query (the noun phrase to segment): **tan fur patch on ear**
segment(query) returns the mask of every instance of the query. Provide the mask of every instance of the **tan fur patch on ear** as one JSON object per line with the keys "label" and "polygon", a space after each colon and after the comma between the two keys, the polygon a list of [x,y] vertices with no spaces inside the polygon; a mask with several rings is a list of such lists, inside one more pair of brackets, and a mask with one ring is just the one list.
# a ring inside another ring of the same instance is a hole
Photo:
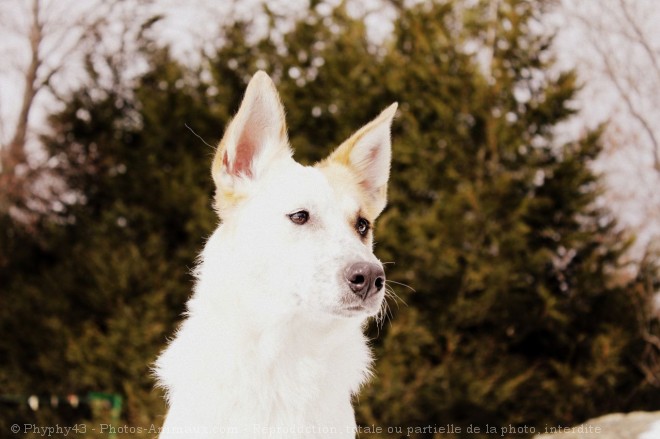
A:
{"label": "tan fur patch on ear", "polygon": [[218,144],[211,168],[212,177],[215,183],[216,189],[213,206],[219,216],[230,208],[236,205],[245,198],[245,196],[236,194],[233,188],[229,188],[225,185],[221,184],[220,179],[223,167],[226,167],[226,154],[225,141],[224,139]]}
{"label": "tan fur patch on ear", "polygon": [[[356,194],[359,202],[360,208],[366,219],[373,223],[379,215],[382,208],[374,203],[373,199],[364,189],[360,183],[356,174],[348,167],[337,162],[326,160],[315,165],[326,177],[334,189],[341,193],[352,194]],[[386,186],[382,189],[386,190]]]}
{"label": "tan fur patch on ear", "polygon": [[226,149],[224,145],[224,141],[222,141],[218,144],[214,158],[212,164],[211,171],[212,177],[217,188],[219,185],[219,176],[223,167],[224,157],[226,153]]}
{"label": "tan fur patch on ear", "polygon": [[244,195],[238,195],[233,191],[229,191],[217,189],[214,200],[213,206],[216,211],[218,215],[222,217],[221,213],[227,212],[228,209],[236,205],[246,198]]}
{"label": "tan fur patch on ear", "polygon": [[326,158],[324,161],[325,162],[333,161],[337,163],[345,166],[350,167],[350,155],[354,145],[361,136],[354,135],[350,138],[344,142],[333,152],[331,156]]}

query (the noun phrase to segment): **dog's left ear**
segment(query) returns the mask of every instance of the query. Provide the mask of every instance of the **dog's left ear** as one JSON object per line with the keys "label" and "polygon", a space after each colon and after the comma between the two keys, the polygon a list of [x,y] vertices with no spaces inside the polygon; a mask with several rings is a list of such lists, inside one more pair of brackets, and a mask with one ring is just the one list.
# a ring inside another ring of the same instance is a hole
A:
{"label": "dog's left ear", "polygon": [[391,126],[398,104],[394,103],[386,109],[375,119],[360,129],[334,151],[322,164],[329,164],[333,163],[345,166],[354,174],[367,200],[373,218],[377,217],[385,207],[387,200],[387,185],[389,178],[391,159]]}

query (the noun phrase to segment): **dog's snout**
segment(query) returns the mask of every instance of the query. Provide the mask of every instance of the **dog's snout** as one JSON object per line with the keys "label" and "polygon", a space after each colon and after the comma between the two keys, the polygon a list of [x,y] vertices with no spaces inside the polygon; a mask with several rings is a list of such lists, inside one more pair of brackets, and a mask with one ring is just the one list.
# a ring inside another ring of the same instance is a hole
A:
{"label": "dog's snout", "polygon": [[345,270],[345,278],[353,292],[363,300],[378,292],[384,287],[385,279],[385,274],[383,269],[379,264],[364,262],[359,262],[349,265]]}

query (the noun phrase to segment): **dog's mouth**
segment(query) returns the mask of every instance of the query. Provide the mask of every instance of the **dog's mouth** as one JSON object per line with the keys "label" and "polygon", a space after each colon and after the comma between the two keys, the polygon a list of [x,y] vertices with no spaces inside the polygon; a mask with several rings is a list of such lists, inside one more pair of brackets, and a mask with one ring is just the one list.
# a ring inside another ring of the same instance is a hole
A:
{"label": "dog's mouth", "polygon": [[367,316],[371,314],[365,306],[361,305],[351,306],[345,307],[340,309],[339,312],[342,316],[348,317]]}
{"label": "dog's mouth", "polygon": [[364,301],[358,302],[351,301],[346,303],[344,303],[335,309],[335,313],[343,317],[368,317],[376,315],[380,308],[383,298],[381,294],[376,295],[378,296],[371,297]]}
{"label": "dog's mouth", "polygon": [[372,314],[363,306],[353,306],[349,307],[343,307],[335,310],[334,313],[336,315],[347,318],[356,317],[363,317],[361,318],[367,317]]}

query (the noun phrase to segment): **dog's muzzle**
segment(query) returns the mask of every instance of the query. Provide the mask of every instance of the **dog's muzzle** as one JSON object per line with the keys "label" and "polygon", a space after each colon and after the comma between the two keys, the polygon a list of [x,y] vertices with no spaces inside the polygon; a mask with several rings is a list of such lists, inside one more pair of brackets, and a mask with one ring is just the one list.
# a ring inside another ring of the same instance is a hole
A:
{"label": "dog's muzzle", "polygon": [[378,264],[366,262],[358,262],[349,265],[344,272],[344,277],[352,291],[364,301],[378,292],[385,286],[385,274],[383,268]]}

